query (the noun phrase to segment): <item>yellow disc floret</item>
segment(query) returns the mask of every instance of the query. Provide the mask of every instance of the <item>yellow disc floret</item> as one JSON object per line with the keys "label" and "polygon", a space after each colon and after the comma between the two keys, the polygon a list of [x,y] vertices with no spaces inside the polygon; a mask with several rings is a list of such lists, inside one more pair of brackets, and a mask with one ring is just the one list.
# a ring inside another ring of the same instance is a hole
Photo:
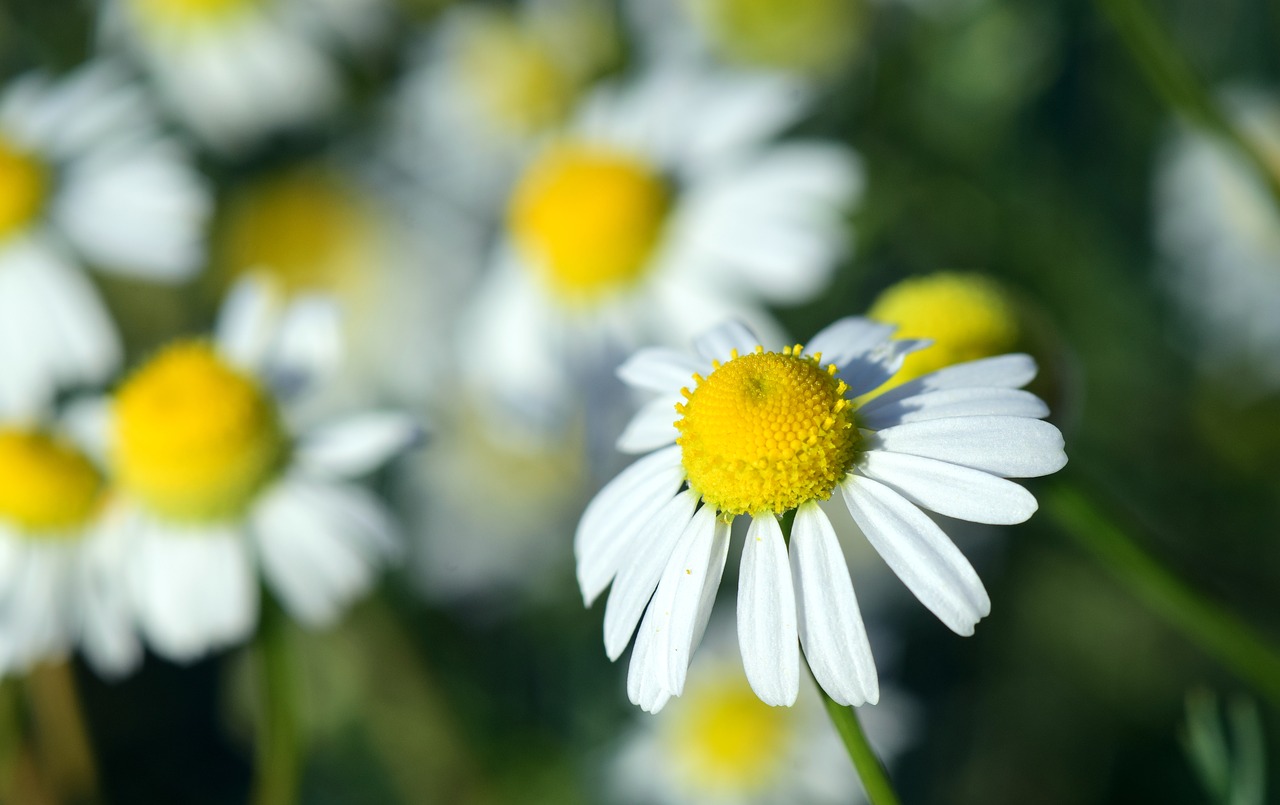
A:
{"label": "yellow disc floret", "polygon": [[29,534],[52,535],[71,534],[88,521],[97,509],[103,490],[102,476],[90,461],[71,444],[43,432],[16,428],[0,428],[0,520]]}
{"label": "yellow disc floret", "polygon": [[19,231],[38,214],[45,202],[49,186],[49,171],[45,165],[29,153],[0,137],[0,238],[5,238]]}
{"label": "yellow disc floret", "polygon": [[934,342],[931,346],[908,356],[903,367],[882,390],[889,388],[946,366],[1015,351],[1020,338],[1019,321],[1015,307],[1004,290],[992,280],[981,275],[957,273],[940,273],[929,276],[907,279],[887,289],[875,302],[868,314],[870,318],[898,325],[897,338],[928,338]]}
{"label": "yellow disc floret", "polygon": [[816,72],[826,72],[837,68],[861,41],[864,28],[861,5],[850,0],[688,0],[695,18],[715,47],[731,60],[755,66]]}
{"label": "yellow disc floret", "polygon": [[549,45],[522,28],[510,14],[494,13],[476,17],[476,24],[458,41],[457,70],[484,114],[507,135],[528,136],[560,121],[570,107],[578,88],[576,80],[549,49]]}
{"label": "yellow disc floret", "polygon": [[285,459],[287,444],[274,402],[255,380],[223,361],[208,343],[188,340],[168,347],[135,373],[118,391],[115,402],[115,468],[120,485],[161,515],[177,520],[204,521],[239,516],[264,484],[274,476]]}
{"label": "yellow disc floret", "polygon": [[670,205],[670,192],[666,181],[651,167],[627,155],[590,147],[562,145],[552,148],[530,167],[514,192],[509,212],[511,231],[519,248],[533,264],[540,268],[548,285],[569,301],[591,300],[638,280],[643,274],[648,260],[661,235]]}
{"label": "yellow disc floret", "polygon": [[777,353],[758,350],[718,365],[706,379],[696,376],[697,388],[681,390],[688,400],[676,406],[683,463],[690,487],[725,517],[766,512],[783,513],[811,500],[826,500],[854,463],[858,438],[853,404],[844,396],[849,387],[835,376],[836,366],[821,367],[820,356],[804,356],[800,344]]}

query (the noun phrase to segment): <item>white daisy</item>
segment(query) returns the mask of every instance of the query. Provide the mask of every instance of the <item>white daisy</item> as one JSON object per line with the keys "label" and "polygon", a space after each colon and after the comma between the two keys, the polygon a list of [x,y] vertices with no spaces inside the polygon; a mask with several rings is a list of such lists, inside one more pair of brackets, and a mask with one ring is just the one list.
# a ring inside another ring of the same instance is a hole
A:
{"label": "white daisy", "polygon": [[296,301],[275,327],[271,297],[262,285],[247,280],[236,286],[223,311],[214,341],[180,340],[161,351],[124,381],[110,403],[104,448],[119,490],[120,527],[130,540],[126,577],[131,606],[142,634],[158,654],[184,661],[244,639],[256,625],[259,603],[256,567],[288,613],[307,626],[323,626],[335,620],[346,606],[374,584],[378,570],[396,558],[401,548],[384,506],[350,479],[374,470],[418,437],[418,427],[405,416],[392,413],[367,413],[297,434],[280,403],[312,373],[311,333],[329,331],[329,308],[317,299]]}
{"label": "white daisy", "polygon": [[105,676],[118,676],[134,668],[142,652],[135,637],[121,583],[122,544],[120,535],[106,525],[108,492],[103,474],[82,450],[62,435],[43,428],[10,422],[0,424],[0,674],[22,673],[38,662],[60,659],[79,646],[97,671]]}
{"label": "white daisy", "polygon": [[92,64],[57,82],[44,74],[29,74],[13,81],[0,97],[0,410],[30,414],[46,403],[58,387],[103,381],[117,368],[121,355],[118,339],[94,288],[80,270],[85,262],[118,274],[153,280],[183,280],[201,267],[204,257],[203,228],[210,209],[207,189],[178,143],[161,134],[143,95],[114,65]]}
{"label": "white daisy", "polygon": [[250,146],[262,136],[314,123],[336,106],[341,94],[341,79],[332,50],[366,46],[386,33],[390,12],[384,0],[108,0],[103,4],[101,28],[106,44],[134,53],[146,66],[151,77],[172,108],[204,142],[221,151],[234,153]]}
{"label": "white daisy", "polygon": [[[810,685],[802,688],[793,708],[770,708],[755,696],[737,660],[732,625],[724,618],[719,618],[703,648],[699,664],[691,669],[684,697],[656,717],[639,719],[628,733],[611,768],[612,802],[654,805],[682,805],[694,803],[718,803],[744,805],[786,802],[801,805],[831,805],[864,802],[861,785],[837,732],[830,727],[820,696]],[[889,766],[912,739],[917,710],[904,694],[886,689],[883,701],[858,713],[878,757]]]}
{"label": "white daisy", "polygon": [[744,74],[699,72],[673,66],[650,72],[629,84],[603,88],[588,99],[576,123],[545,146],[527,166],[509,201],[506,237],[496,253],[496,264],[480,290],[463,340],[484,355],[499,350],[511,357],[500,374],[489,361],[469,361],[489,398],[550,411],[567,409],[574,378],[601,353],[687,338],[713,322],[737,315],[767,330],[773,326],[761,303],[797,303],[819,294],[848,245],[846,212],[861,190],[861,173],[855,154],[833,143],[800,140],[771,145],[768,140],[800,117],[806,102],[797,85],[784,79]]}
{"label": "white daisy", "polygon": [[[1018,388],[1033,379],[1036,364],[1028,355],[1009,355],[960,364],[929,374],[854,405],[896,374],[906,356],[928,342],[889,339],[894,327],[848,317],[819,332],[810,344],[767,353],[750,330],[738,323],[720,326],[696,341],[693,356],[662,348],[642,349],[618,370],[626,383],[663,395],[638,413],[618,442],[625,452],[653,451],[605,486],[586,509],[575,536],[578,579],[588,605],[612,583],[604,618],[606,652],[616,660],[636,632],[628,683],[630,699],[654,712],[683,690],[689,660],[701,637],[726,560],[731,522],[738,514],[752,517],[741,557],[737,610],[740,644],[748,678],[759,697],[770,705],[790,705],[797,695],[799,675],[798,635],[815,678],[836,702],[855,705],[878,700],[878,678],[846,565],[830,522],[817,503],[839,492],[863,534],[917,598],[954,632],[967,636],[991,608],[987,593],[969,563],[923,509],[963,520],[999,524],[1023,522],[1037,509],[1034,497],[1007,477],[1033,477],[1054,472],[1066,463],[1060,431],[1039,419],[1049,413],[1042,400]],[[778,518],[794,516],[789,546]]]}
{"label": "white daisy", "polygon": [[[1188,128],[1179,131],[1162,156],[1156,178],[1156,238],[1168,282],[1196,330],[1205,369],[1230,372],[1237,387],[1242,372],[1270,391],[1280,389],[1280,241],[1280,210],[1256,170],[1231,148],[1208,135]],[[1237,91],[1224,98],[1244,131],[1271,160],[1273,171],[1280,172],[1280,105],[1274,96],[1252,91]]]}

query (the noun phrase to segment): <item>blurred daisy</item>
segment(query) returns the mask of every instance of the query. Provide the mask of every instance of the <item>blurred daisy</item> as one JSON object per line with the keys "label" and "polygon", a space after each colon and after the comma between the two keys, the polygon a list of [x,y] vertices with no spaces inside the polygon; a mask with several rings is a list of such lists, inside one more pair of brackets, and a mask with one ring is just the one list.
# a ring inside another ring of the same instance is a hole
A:
{"label": "blurred daisy", "polygon": [[135,637],[121,582],[122,543],[119,535],[105,526],[107,490],[103,473],[78,446],[60,434],[42,427],[0,422],[0,674],[24,672],[38,662],[61,659],[76,646],[82,648],[95,669],[105,676],[117,676],[134,668],[142,653]]}
{"label": "blurred daisy", "polygon": [[646,343],[678,341],[722,318],[740,316],[767,330],[774,326],[761,303],[799,303],[820,293],[849,244],[846,213],[862,188],[859,164],[851,151],[829,142],[767,142],[801,115],[805,99],[794,84],[779,78],[663,68],[626,85],[603,88],[587,101],[577,122],[532,158],[514,189],[507,208],[506,233],[462,339],[483,354],[508,354],[501,372],[491,361],[469,362],[488,397],[553,411],[569,409],[570,389],[598,357]]}
{"label": "blurred daisy", "polygon": [[[1235,387],[1243,375],[1269,390],[1280,390],[1280,241],[1280,211],[1262,179],[1232,148],[1201,132],[1188,128],[1180,130],[1162,156],[1156,179],[1156,239],[1169,285],[1197,329],[1205,368],[1231,374]],[[1272,170],[1280,174],[1280,105],[1274,97],[1254,92],[1234,92],[1225,99],[1242,129],[1271,160]]]}
{"label": "blurred daisy", "polygon": [[372,586],[380,569],[399,555],[399,544],[384,506],[350,480],[374,470],[417,438],[418,428],[406,417],[390,413],[368,413],[296,434],[283,403],[315,367],[307,351],[309,334],[331,313],[316,299],[297,301],[276,324],[269,292],[260,284],[247,280],[232,290],[213,340],[180,340],[161,351],[124,380],[111,401],[105,449],[119,490],[120,524],[130,540],[126,577],[136,621],[147,641],[160,655],[184,661],[244,639],[255,627],[259,606],[256,566],[287,612],[307,626],[323,626],[335,620],[346,606]]}
{"label": "blurred daisy", "polygon": [[388,25],[388,9],[384,0],[107,0],[103,5],[102,31],[107,42],[135,54],[146,66],[153,81],[180,117],[210,146],[229,153],[245,149],[262,136],[315,122],[335,106],[340,96],[340,76],[330,51],[346,46],[363,46],[378,38]]}
{"label": "blurred daisy", "polygon": [[[662,348],[642,349],[618,370],[626,383],[663,395],[638,413],[618,443],[625,452],[653,451],[610,482],[587,507],[574,538],[579,584],[588,605],[612,583],[604,618],[606,652],[616,660],[636,632],[628,683],[630,699],[652,713],[682,691],[691,654],[699,642],[725,565],[732,519],[743,514],[751,518],[741,558],[737,607],[739,640],[748,679],[759,697],[770,705],[791,705],[798,691],[799,638],[817,683],[838,703],[855,705],[878,700],[877,675],[845,561],[830,522],[818,504],[839,491],[860,530],[914,595],[955,633],[968,635],[991,608],[986,590],[968,562],[924,509],[957,519],[996,524],[1022,523],[1037,509],[1032,494],[1005,478],[1051,474],[1066,463],[1061,433],[1041,419],[1049,410],[1035,395],[1019,390],[1036,372],[1029,355],[1009,355],[948,367],[856,404],[855,400],[882,386],[924,342],[890,339],[894,327],[849,317],[819,332],[810,344],[766,352],[751,331],[737,323],[720,326],[696,341],[693,356]],[[778,518],[794,518],[789,545]]]}
{"label": "blurred daisy", "polygon": [[[642,719],[630,730],[612,768],[613,802],[667,804],[720,803],[741,805],[786,802],[802,805],[863,803],[862,788],[838,734],[830,728],[818,691],[805,686],[792,708],[771,708],[755,696],[735,655],[731,625],[723,619],[711,631],[698,666],[691,669],[684,697],[655,718]],[[889,766],[911,739],[915,708],[902,695],[886,690],[884,701],[859,713],[878,757]]]}
{"label": "blurred daisy", "polygon": [[46,403],[59,387],[104,381],[117,367],[121,358],[118,339],[91,282],[79,271],[85,262],[121,275],[153,280],[175,280],[189,277],[204,261],[203,229],[210,205],[206,188],[178,143],[160,134],[139,87],[130,84],[114,66],[94,63],[57,82],[44,74],[28,74],[12,82],[0,97],[0,379],[0,410],[30,414]]}

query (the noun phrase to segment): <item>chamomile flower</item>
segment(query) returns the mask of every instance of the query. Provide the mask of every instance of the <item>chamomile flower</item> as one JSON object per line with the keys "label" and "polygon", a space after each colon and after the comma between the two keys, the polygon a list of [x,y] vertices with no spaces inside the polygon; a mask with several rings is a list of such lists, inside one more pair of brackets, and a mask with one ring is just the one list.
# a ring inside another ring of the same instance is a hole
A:
{"label": "chamomile flower", "polygon": [[810,141],[768,142],[802,113],[805,98],[797,85],[785,79],[748,74],[697,71],[674,65],[654,70],[627,84],[601,88],[587,101],[576,123],[544,146],[528,164],[512,192],[507,208],[506,235],[466,327],[466,343],[512,355],[520,373],[495,373],[487,362],[474,362],[473,376],[492,399],[513,399],[551,411],[569,408],[573,378],[593,374],[587,365],[592,354],[685,339],[717,320],[737,315],[767,329],[773,325],[762,303],[797,303],[819,294],[849,243],[845,214],[860,192],[861,174],[855,154],[833,143]]}
{"label": "chamomile flower", "polygon": [[296,360],[295,350],[305,351],[313,319],[325,315],[315,303],[295,302],[276,327],[271,315],[271,300],[263,286],[247,280],[233,289],[213,340],[187,339],[170,344],[127,377],[111,399],[105,450],[118,488],[121,527],[131,540],[125,575],[134,616],[146,641],[160,655],[184,661],[244,639],[254,628],[258,612],[258,571],[289,614],[307,626],[325,626],[374,583],[379,570],[398,556],[400,547],[388,514],[379,502],[350,480],[376,468],[416,439],[417,427],[403,415],[369,412],[298,434],[288,417],[287,392],[306,380],[309,359]]}
{"label": "chamomile flower", "polygon": [[[871,397],[925,341],[891,340],[892,326],[848,317],[817,333],[810,345],[766,352],[752,332],[737,322],[720,326],[696,341],[693,356],[662,348],[641,349],[618,370],[627,384],[663,395],[638,413],[618,442],[625,452],[653,451],[606,485],[587,507],[575,535],[578,581],[588,605],[612,584],[603,619],[606,651],[615,660],[636,634],[628,681],[629,697],[647,711],[656,711],[683,689],[691,654],[700,640],[726,563],[731,523],[739,514],[751,517],[740,562],[737,614],[741,652],[751,688],[769,705],[794,703],[799,684],[799,639],[816,680],[836,702],[855,705],[878,700],[878,679],[849,574],[832,525],[818,504],[839,492],[862,533],[915,596],[954,632],[967,636],[990,609],[989,597],[971,565],[924,510],[975,523],[1010,524],[1024,521],[1037,509],[1033,495],[1007,478],[1050,474],[1066,464],[1061,433],[1041,420],[1049,410],[1036,396],[1020,390],[1036,373],[1030,356],[1015,354],[951,366]],[[789,544],[779,520],[794,517]]]}
{"label": "chamomile flower", "polygon": [[184,279],[200,267],[204,259],[203,227],[210,208],[206,188],[178,143],[160,133],[143,94],[113,65],[96,63],[58,81],[44,74],[28,74],[13,81],[0,97],[0,410],[32,415],[61,387],[104,381],[122,358],[117,337],[93,286],[81,270],[86,263],[119,274],[153,280]]}
{"label": "chamomile flower", "polygon": [[219,151],[234,153],[253,145],[258,138],[315,122],[335,107],[340,97],[340,76],[332,52],[347,47],[364,47],[381,36],[387,26],[387,6],[382,0],[106,0],[103,5],[102,33],[108,44],[133,53],[145,66],[167,102],[202,140]]}
{"label": "chamomile flower", "polygon": [[0,674],[24,672],[38,662],[59,659],[77,647],[82,649],[96,670],[105,676],[116,676],[134,668],[141,656],[123,593],[121,566],[123,545],[120,534],[107,527],[107,482],[101,470],[80,447],[57,430],[14,422],[0,423]]}

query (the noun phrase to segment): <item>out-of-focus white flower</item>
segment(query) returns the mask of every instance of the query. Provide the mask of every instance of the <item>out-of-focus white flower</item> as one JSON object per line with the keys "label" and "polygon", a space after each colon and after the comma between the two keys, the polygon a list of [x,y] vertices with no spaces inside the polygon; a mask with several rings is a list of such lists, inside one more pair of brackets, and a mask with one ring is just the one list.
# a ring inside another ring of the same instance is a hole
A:
{"label": "out-of-focus white flower", "polygon": [[28,416],[44,405],[59,387],[104,381],[117,367],[121,356],[117,336],[90,281],[80,270],[86,263],[123,276],[170,281],[190,277],[204,262],[204,228],[210,207],[207,189],[178,142],[160,133],[140,87],[130,83],[116,66],[96,62],[57,82],[44,74],[30,74],[14,80],[0,97],[0,410]]}
{"label": "out-of-focus white flower", "polygon": [[176,113],[212,148],[231,153],[242,151],[263,136],[315,122],[335,107],[341,95],[341,79],[332,51],[364,47],[379,38],[388,26],[390,10],[385,0],[105,0],[102,15],[102,36],[107,45],[133,53],[146,67],[152,79]]}
{"label": "out-of-focus white flower", "polygon": [[162,350],[128,377],[113,396],[99,435],[117,490],[117,519],[112,523],[129,541],[125,571],[129,601],[140,632],[157,654],[184,661],[244,639],[256,625],[259,600],[258,569],[287,612],[305,625],[322,626],[336,619],[347,605],[373,585],[379,570],[399,555],[400,545],[385,507],[351,480],[375,469],[418,438],[419,429],[407,416],[372,411],[298,433],[281,404],[325,364],[310,335],[331,330],[332,309],[321,299],[296,300],[280,319],[269,290],[257,280],[246,280],[237,285],[223,309],[214,341],[181,340]]}
{"label": "out-of-focus white flower", "polygon": [[0,423],[0,674],[23,672],[38,662],[59,659],[75,648],[82,648],[95,669],[105,676],[116,676],[131,670],[140,660],[141,652],[123,593],[123,545],[121,535],[105,525],[108,491],[101,470],[69,439],[54,430],[24,424]]}
{"label": "out-of-focus white flower", "polygon": [[[616,660],[636,634],[627,687],[632,702],[653,713],[682,692],[691,655],[700,642],[726,562],[731,521],[740,514],[751,518],[740,563],[737,620],[744,665],[753,690],[769,705],[794,703],[799,683],[799,641],[818,684],[838,703],[858,705],[878,699],[878,677],[850,578],[832,523],[817,505],[839,491],[860,530],[914,595],[955,633],[968,636],[991,608],[984,586],[965,557],[924,510],[972,522],[1010,524],[1025,521],[1038,507],[1032,494],[1006,478],[1048,475],[1066,464],[1061,433],[1043,420],[1048,406],[1020,388],[1033,378],[1036,364],[1028,355],[1008,355],[955,365],[867,398],[898,372],[907,355],[927,346],[927,341],[891,340],[893,326],[848,317],[817,333],[807,351],[798,345],[766,353],[754,334],[737,322],[714,329],[695,342],[695,355],[657,347],[639,351],[618,370],[628,384],[661,395],[638,413],[619,440],[620,450],[650,453],[616,477],[588,505],[574,539],[579,583],[588,604],[612,584],[604,615],[605,651]],[[788,545],[778,517],[795,517]]]}
{"label": "out-of-focus white flower", "polygon": [[[835,728],[829,722],[820,698],[813,685],[803,685],[793,708],[774,708],[762,703],[752,690],[733,649],[733,627],[725,618],[711,628],[699,665],[691,669],[684,697],[653,718],[637,719],[612,765],[611,801],[649,805],[692,805],[696,803],[747,805],[785,802],[800,805],[835,805],[865,801],[858,778]],[[911,740],[917,710],[905,695],[887,686],[879,704],[862,708],[858,714],[880,759],[889,766]]]}
{"label": "out-of-focus white flower", "polygon": [[711,324],[737,315],[767,330],[775,329],[763,303],[799,303],[820,293],[849,244],[846,213],[861,191],[861,171],[854,153],[836,144],[816,141],[769,142],[802,114],[807,100],[798,85],[785,79],[751,74],[699,71],[673,65],[648,72],[628,83],[600,88],[585,104],[574,125],[544,145],[525,168],[508,201],[505,234],[464,326],[463,342],[473,354],[505,356],[502,362],[469,360],[465,365],[471,381],[506,409],[556,413],[577,410],[586,394],[601,392],[601,362],[643,343],[681,343]]}
{"label": "out-of-focus white flower", "polygon": [[[1260,175],[1230,146],[1192,129],[1180,129],[1162,156],[1156,178],[1156,237],[1168,283],[1196,329],[1205,369],[1232,373],[1237,384],[1243,375],[1267,390],[1280,390],[1280,211]],[[1280,173],[1280,104],[1275,97],[1256,92],[1235,92],[1226,97],[1233,116],[1246,134],[1270,160],[1272,172]]]}

